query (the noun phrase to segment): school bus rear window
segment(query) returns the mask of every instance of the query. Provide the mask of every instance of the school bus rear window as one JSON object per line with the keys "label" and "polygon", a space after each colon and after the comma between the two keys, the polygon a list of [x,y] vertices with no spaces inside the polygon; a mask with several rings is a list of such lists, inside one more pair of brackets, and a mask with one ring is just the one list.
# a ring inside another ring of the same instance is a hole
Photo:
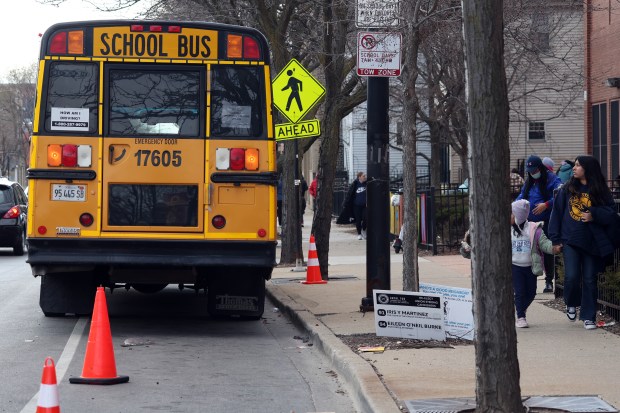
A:
{"label": "school bus rear window", "polygon": [[109,224],[115,226],[163,226],[196,227],[198,220],[198,187],[194,185],[165,185],[143,184],[110,184],[109,189]]}
{"label": "school bus rear window", "polygon": [[98,67],[95,63],[77,63],[51,62],[49,65],[45,106],[45,130],[51,133],[66,134],[70,133],[85,134],[92,134],[97,132],[98,122]]}
{"label": "school bus rear window", "polygon": [[211,80],[211,132],[213,137],[260,137],[263,132],[263,114],[261,109],[264,105],[261,80],[262,69],[258,67],[247,67],[216,65],[212,65]]}
{"label": "school bus rear window", "polygon": [[200,113],[200,89],[201,75],[200,71],[143,69],[138,70],[112,69],[109,76],[109,131],[111,136],[161,135],[175,135],[189,137],[197,137],[199,133]]}

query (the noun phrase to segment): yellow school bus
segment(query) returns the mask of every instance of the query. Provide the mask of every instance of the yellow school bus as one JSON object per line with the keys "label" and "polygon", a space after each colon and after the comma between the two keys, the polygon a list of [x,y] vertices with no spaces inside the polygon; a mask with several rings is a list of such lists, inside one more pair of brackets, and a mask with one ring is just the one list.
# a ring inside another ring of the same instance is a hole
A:
{"label": "yellow school bus", "polygon": [[277,243],[276,220],[276,166],[272,114],[272,100],[268,45],[263,35],[252,28],[218,24],[189,22],[112,20],[62,23],[50,27],[42,38],[37,85],[37,95],[29,172],[28,259],[33,275],[41,278],[40,307],[47,316],[91,313],[96,286],[133,288],[142,292],[156,292],[170,284],[206,291],[209,311],[213,314],[260,318],[264,308],[265,280],[271,276]]}

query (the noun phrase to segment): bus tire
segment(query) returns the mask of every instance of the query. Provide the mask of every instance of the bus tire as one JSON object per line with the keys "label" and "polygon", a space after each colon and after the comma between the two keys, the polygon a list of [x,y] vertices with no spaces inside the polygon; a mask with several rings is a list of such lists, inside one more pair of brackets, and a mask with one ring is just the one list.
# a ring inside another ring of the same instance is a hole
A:
{"label": "bus tire", "polygon": [[80,272],[78,273],[55,273],[41,276],[41,284],[39,305],[42,311],[46,317],[60,317],[66,314],[85,315],[90,315],[93,309],[96,290],[93,273]]}
{"label": "bus tire", "polygon": [[[211,279],[208,286],[207,299],[208,313],[215,317],[223,316],[236,317],[245,320],[260,320],[264,312],[265,296],[265,284],[264,271],[231,271],[224,274],[219,274]],[[238,307],[234,308],[237,303]]]}

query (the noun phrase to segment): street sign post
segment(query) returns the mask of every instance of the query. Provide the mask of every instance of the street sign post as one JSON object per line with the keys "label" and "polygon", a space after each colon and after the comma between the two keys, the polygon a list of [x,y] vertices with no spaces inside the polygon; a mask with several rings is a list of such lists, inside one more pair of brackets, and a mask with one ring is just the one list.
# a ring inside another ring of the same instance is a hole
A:
{"label": "street sign post", "polygon": [[399,0],[357,0],[356,5],[356,27],[361,28],[380,28],[395,27],[399,25],[399,15],[400,13]]}
{"label": "street sign post", "polygon": [[401,71],[401,44],[402,38],[400,33],[374,32],[358,32],[357,41],[357,75],[362,76],[395,77],[400,75]]}
{"label": "street sign post", "polygon": [[273,98],[274,104],[278,109],[290,122],[295,123],[299,121],[315,106],[325,93],[325,89],[296,59],[292,59],[275,78],[272,82]]}

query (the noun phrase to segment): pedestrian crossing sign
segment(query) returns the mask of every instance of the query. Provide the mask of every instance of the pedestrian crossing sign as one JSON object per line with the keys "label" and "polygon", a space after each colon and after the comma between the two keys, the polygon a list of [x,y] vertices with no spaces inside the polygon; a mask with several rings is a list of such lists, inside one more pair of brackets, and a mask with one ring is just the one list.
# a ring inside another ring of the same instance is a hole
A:
{"label": "pedestrian crossing sign", "polygon": [[297,123],[315,106],[325,93],[325,89],[296,59],[292,59],[272,81],[273,99],[273,103],[282,114],[292,123]]}

